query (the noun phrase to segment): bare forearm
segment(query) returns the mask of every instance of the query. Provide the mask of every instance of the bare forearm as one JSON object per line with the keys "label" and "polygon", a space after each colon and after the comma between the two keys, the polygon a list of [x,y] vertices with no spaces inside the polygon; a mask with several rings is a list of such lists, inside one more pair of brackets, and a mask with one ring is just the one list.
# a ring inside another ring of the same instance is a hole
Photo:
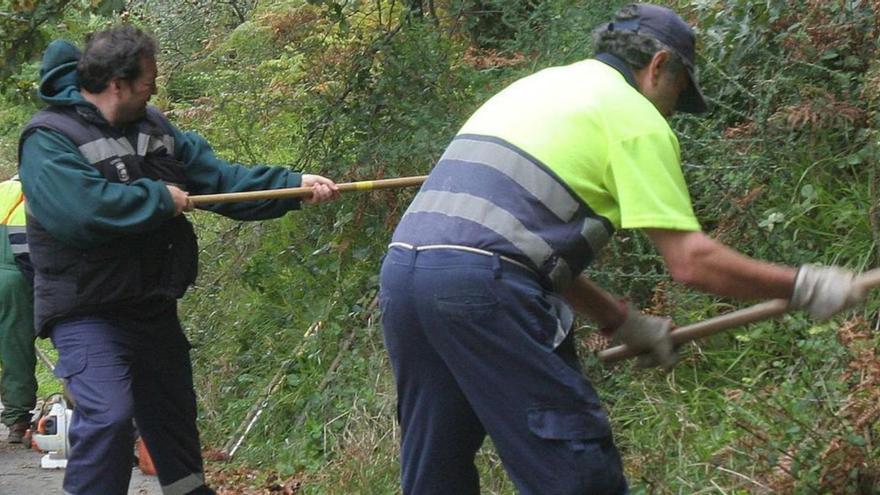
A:
{"label": "bare forearm", "polygon": [[670,272],[675,280],[700,290],[718,295],[743,299],[791,298],[796,271],[794,267],[770,263],[750,258],[699,232],[647,231],[663,257]]}
{"label": "bare forearm", "polygon": [[624,305],[613,295],[604,290],[592,281],[585,275],[580,275],[563,291],[562,295],[572,306],[577,313],[585,316],[597,322],[601,328],[617,328],[626,319],[626,310]]}
{"label": "bare forearm", "polygon": [[791,297],[796,272],[796,268],[755,260],[721,245],[717,252],[698,261],[701,276],[690,283],[696,288],[719,295],[743,299],[767,299],[776,298],[787,299]]}

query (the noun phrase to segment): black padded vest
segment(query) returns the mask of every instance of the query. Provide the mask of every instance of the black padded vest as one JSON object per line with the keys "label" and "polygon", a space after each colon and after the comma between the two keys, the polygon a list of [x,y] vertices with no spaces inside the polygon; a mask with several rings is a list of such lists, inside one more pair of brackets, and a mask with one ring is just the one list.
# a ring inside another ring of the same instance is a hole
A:
{"label": "black padded vest", "polygon": [[[65,318],[90,315],[146,318],[166,312],[196,279],[198,263],[198,251],[196,237],[191,225],[182,214],[167,220],[156,231],[123,236],[93,248],[79,249],[61,242],[44,229],[38,220],[29,213],[27,219],[27,231],[34,270],[35,331],[42,336],[56,323]],[[23,130],[19,147],[34,130],[47,129],[61,133],[73,142],[84,156],[110,182],[127,183],[146,177],[187,188],[184,165],[173,157],[174,146],[172,126],[158,110],[149,106],[146,115],[136,125],[137,134],[124,135],[121,130],[111,127],[91,107],[51,107],[36,114]]]}

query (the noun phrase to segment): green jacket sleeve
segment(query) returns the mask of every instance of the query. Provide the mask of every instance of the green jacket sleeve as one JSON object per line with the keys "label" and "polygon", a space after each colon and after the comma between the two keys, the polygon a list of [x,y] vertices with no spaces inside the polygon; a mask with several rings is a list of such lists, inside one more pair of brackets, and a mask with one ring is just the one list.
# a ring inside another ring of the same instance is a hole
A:
{"label": "green jacket sleeve", "polygon": [[159,227],[163,221],[174,215],[174,203],[163,181],[140,179],[126,185],[107,181],[96,168],[90,165],[71,141],[57,132],[40,129],[33,132],[23,143],[20,166],[20,176],[31,213],[49,233],[62,242],[84,249],[104,243],[125,234],[149,232]]}
{"label": "green jacket sleeve", "polygon": [[[191,132],[182,132],[174,127],[175,157],[184,163],[188,182],[189,191],[191,195],[225,193],[297,187],[301,186],[301,174],[282,167],[270,167],[261,165],[250,167],[230,163],[216,157],[207,141],[198,134]],[[299,208],[301,202],[297,199],[279,199],[205,205],[204,208],[238,220],[259,220],[279,217],[291,210]]]}

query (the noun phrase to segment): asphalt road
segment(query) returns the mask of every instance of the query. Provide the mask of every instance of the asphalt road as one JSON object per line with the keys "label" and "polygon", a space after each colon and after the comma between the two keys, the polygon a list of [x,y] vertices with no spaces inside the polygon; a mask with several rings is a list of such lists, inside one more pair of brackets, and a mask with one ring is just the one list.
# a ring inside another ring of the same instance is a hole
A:
{"label": "asphalt road", "polygon": [[[5,426],[0,425],[0,495],[49,495],[62,494],[62,483],[64,470],[58,469],[42,469],[39,464],[43,454],[25,448],[20,444],[9,444],[5,442],[8,431]],[[139,469],[135,468],[132,474],[128,495],[161,495],[161,488],[155,476],[144,476]]]}

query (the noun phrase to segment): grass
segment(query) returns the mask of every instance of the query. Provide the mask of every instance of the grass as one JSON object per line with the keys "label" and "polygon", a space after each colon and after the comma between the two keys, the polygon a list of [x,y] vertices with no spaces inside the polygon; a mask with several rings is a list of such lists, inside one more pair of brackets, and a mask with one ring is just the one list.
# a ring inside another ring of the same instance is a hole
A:
{"label": "grass", "polygon": [[[195,363],[203,437],[210,447],[223,447],[280,367],[290,366],[233,464],[210,463],[224,475],[256,473],[253,493],[280,479],[303,494],[399,493],[393,385],[377,325],[364,323],[367,300],[376,290],[375,271],[390,230],[411,196],[400,194],[341,201],[334,209],[304,211],[280,221],[243,225],[193,214],[201,237],[203,274],[182,305]],[[700,220],[718,238],[756,257],[787,263],[840,263],[858,270],[880,263],[877,162],[877,85],[876,28],[876,2],[754,2],[747,0],[676,2],[699,25],[701,81],[715,108],[707,118],[676,117],[687,178]],[[583,364],[608,408],[634,494],[880,493],[876,474],[880,433],[877,303],[871,300],[856,316],[816,325],[797,315],[743,328],[688,346],[678,367],[670,374],[632,370],[628,363],[608,370],[586,353]],[[485,60],[521,60],[509,67],[472,68],[463,55],[467,42],[455,19],[443,18],[440,31],[400,31],[364,71],[363,40],[349,40],[345,30],[309,33],[309,38],[333,37],[333,47],[307,44],[274,48],[265,57],[294,52],[309,78],[284,80],[283,104],[266,99],[259,68],[239,61],[235,71],[193,71],[206,88],[223,93],[207,102],[167,101],[192,116],[185,124],[209,136],[221,155],[251,161],[288,161],[325,167],[329,176],[422,174],[467,111],[518,75],[535,68],[581,59],[587,50],[586,31],[620,2],[547,2],[500,53],[483,53]],[[603,285],[681,323],[698,321],[739,306],[672,285],[648,240],[624,231],[592,272]],[[477,455],[485,494],[515,493],[489,441]],[[0,171],[12,174],[16,137],[11,130],[0,141]],[[20,125],[32,109],[10,103],[0,114],[4,128]],[[349,30],[367,40],[395,21],[387,17]],[[46,369],[38,369],[41,397],[61,388]],[[858,64],[825,50],[844,46]],[[55,359],[47,340],[37,343]],[[270,61],[259,61],[260,67],[280,66]],[[355,55],[345,57],[348,40]],[[244,486],[244,475],[230,486]]]}
{"label": "grass", "polygon": [[[61,392],[62,388],[61,381],[52,373],[52,369],[38,356],[36,371],[36,375],[38,383],[38,388],[37,395],[38,399],[47,397],[50,395]],[[35,343],[37,349],[45,355],[53,366],[57,361],[57,352],[52,345],[50,340],[46,339],[37,339]]]}

